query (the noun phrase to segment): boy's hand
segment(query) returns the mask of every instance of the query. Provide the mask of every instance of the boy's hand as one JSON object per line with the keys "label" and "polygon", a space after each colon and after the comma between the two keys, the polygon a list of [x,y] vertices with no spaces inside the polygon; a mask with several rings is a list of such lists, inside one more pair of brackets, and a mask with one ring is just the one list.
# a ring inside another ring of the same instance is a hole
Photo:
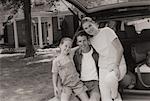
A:
{"label": "boy's hand", "polygon": [[54,87],[54,93],[56,97],[58,97],[58,93],[59,91],[57,87]]}

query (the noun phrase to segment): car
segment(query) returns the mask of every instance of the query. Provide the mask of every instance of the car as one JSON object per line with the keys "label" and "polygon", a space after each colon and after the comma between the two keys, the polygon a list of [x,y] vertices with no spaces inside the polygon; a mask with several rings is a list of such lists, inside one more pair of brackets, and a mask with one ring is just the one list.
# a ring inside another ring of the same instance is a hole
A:
{"label": "car", "polygon": [[[150,0],[65,0],[72,4],[80,11],[85,15],[83,16],[88,16],[94,19],[99,25],[99,27],[103,27],[106,26],[110,27],[115,30],[115,31],[119,38],[124,48],[124,53],[128,71],[129,71],[135,75],[136,80],[135,87],[130,88],[126,87],[122,88],[121,92],[124,101],[149,101],[150,99],[150,72],[145,70],[147,72],[141,73],[138,72],[134,69],[142,64],[146,57],[147,52],[150,51]],[[146,84],[147,86],[143,85]]]}

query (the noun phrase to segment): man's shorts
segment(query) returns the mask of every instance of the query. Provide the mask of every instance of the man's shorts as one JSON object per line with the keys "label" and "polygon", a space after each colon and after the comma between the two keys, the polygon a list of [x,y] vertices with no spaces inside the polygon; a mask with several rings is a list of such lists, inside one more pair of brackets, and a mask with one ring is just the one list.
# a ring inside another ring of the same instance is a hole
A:
{"label": "man's shorts", "polygon": [[84,84],[87,88],[88,89],[87,92],[89,93],[93,92],[92,93],[94,92],[100,94],[99,83],[100,82],[96,80],[92,80],[90,81],[85,81],[83,82]]}
{"label": "man's shorts", "polygon": [[87,87],[82,83],[84,82],[79,81],[81,82],[79,82],[74,86],[68,87],[70,86],[63,86],[62,92],[66,94],[71,95],[72,94],[72,90],[76,95],[80,95],[82,93],[87,91]]}

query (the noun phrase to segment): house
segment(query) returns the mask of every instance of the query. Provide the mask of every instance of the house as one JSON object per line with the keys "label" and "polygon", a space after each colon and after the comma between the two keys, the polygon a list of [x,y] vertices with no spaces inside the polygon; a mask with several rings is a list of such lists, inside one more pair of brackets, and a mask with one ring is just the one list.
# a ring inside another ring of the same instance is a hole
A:
{"label": "house", "polygon": [[[62,1],[57,2],[55,3],[55,7],[51,6],[47,3],[45,4],[44,0],[40,1],[42,2],[35,2],[32,6],[31,12],[32,20],[32,39],[33,45],[38,46],[41,48],[48,44],[49,45],[57,43],[59,41],[61,37],[66,36],[73,37],[75,30],[76,26],[74,22],[75,20],[73,14],[67,9],[66,5],[64,5]],[[23,10],[21,9],[19,9],[18,13],[14,16],[10,23],[8,24],[2,29],[1,30],[4,36],[3,40],[0,44],[5,44],[11,47],[15,47],[16,48],[25,46],[25,30],[24,19]],[[1,20],[1,27],[3,24],[6,20],[9,14],[5,13],[2,18],[5,20]],[[72,8],[72,5],[68,4],[70,5],[66,4]],[[2,14],[2,13],[0,14],[1,16]]]}

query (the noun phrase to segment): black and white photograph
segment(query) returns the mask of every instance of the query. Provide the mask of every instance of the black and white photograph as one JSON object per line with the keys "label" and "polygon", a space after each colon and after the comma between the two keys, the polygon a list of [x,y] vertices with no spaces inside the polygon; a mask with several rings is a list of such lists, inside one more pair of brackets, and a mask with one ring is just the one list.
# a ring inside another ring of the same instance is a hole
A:
{"label": "black and white photograph", "polygon": [[150,0],[0,0],[0,101],[150,101]]}

